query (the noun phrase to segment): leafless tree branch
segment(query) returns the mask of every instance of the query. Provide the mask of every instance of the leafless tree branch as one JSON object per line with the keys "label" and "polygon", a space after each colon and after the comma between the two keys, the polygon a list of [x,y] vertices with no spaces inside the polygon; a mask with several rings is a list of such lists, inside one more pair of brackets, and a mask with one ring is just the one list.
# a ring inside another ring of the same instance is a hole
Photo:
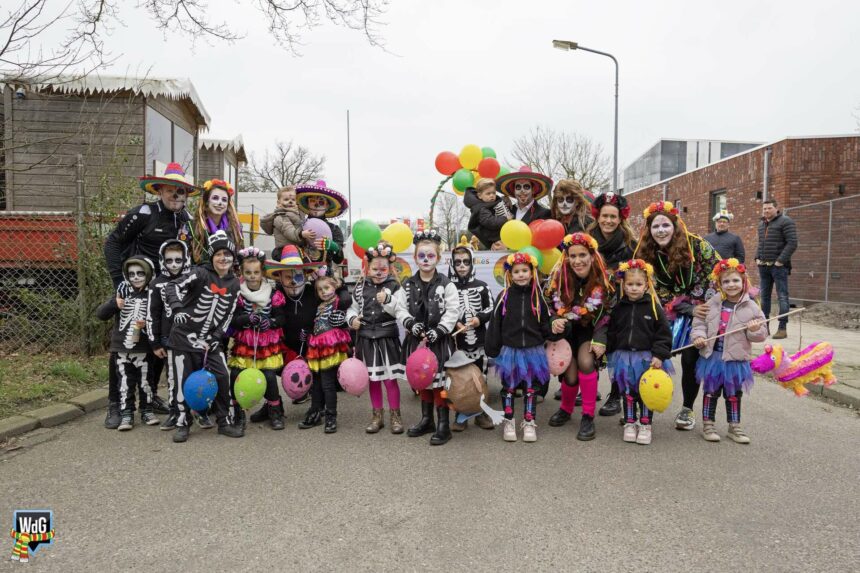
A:
{"label": "leafless tree branch", "polygon": [[325,156],[315,156],[307,147],[296,145],[291,141],[286,142],[278,141],[273,150],[265,152],[261,161],[252,156],[249,166],[243,176],[243,180],[240,184],[240,189],[245,191],[274,192],[283,186],[300,184],[317,180],[323,176],[325,164]]}
{"label": "leafless tree branch", "polygon": [[601,144],[597,143],[587,136],[556,131],[550,128],[539,126],[514,141],[513,157],[515,162],[526,165],[557,180],[565,178],[577,179],[586,189],[595,191],[609,182],[611,170],[609,159]]}

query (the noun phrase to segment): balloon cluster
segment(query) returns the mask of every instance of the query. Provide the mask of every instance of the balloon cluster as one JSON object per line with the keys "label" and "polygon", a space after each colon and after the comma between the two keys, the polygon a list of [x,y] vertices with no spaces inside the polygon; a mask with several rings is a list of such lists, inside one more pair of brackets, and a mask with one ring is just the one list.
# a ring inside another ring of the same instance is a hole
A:
{"label": "balloon cluster", "polygon": [[503,244],[509,249],[530,254],[537,259],[540,272],[548,275],[563,255],[558,247],[561,243],[565,234],[565,229],[561,222],[551,219],[539,219],[527,224],[519,220],[513,219],[506,222],[501,228],[500,237]]}
{"label": "balloon cluster", "polygon": [[451,178],[455,194],[462,196],[467,188],[474,186],[479,178],[488,178],[495,179],[510,172],[510,170],[500,165],[496,157],[495,151],[489,147],[480,147],[471,143],[463,147],[459,155],[449,151],[440,152],[436,157],[435,166],[438,172]]}
{"label": "balloon cluster", "polygon": [[353,249],[357,256],[364,257],[366,249],[376,245],[382,240],[392,245],[394,252],[402,252],[408,249],[413,240],[413,234],[409,226],[401,222],[392,223],[382,230],[378,224],[368,219],[362,219],[355,222],[352,228],[352,235],[354,243]]}

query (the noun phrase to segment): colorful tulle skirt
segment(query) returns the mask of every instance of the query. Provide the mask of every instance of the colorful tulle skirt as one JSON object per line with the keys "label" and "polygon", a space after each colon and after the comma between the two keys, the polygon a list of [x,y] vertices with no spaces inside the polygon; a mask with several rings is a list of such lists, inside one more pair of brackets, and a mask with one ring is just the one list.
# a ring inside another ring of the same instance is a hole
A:
{"label": "colorful tulle skirt", "polygon": [[752,370],[748,361],[723,361],[721,351],[714,351],[708,358],[700,357],[696,365],[696,381],[702,385],[704,394],[714,394],[722,387],[726,396],[734,396],[739,391],[748,392],[752,387],[754,379]]}
{"label": "colorful tulle skirt", "polygon": [[313,372],[318,372],[336,367],[348,358],[349,345],[351,341],[349,333],[345,329],[335,328],[318,335],[311,335],[308,340],[308,348],[306,357],[309,369]]}
{"label": "colorful tulle skirt", "polygon": [[526,348],[514,348],[506,346],[502,346],[499,356],[495,359],[494,367],[504,387],[511,389],[517,387],[522,383],[525,388],[535,382],[543,385],[549,382],[550,373],[544,345]]}
{"label": "colorful tulle skirt", "polygon": [[692,316],[683,315],[677,317],[672,324],[672,332],[673,340],[672,349],[675,350],[684,346],[691,344]]}
{"label": "colorful tulle skirt", "polygon": [[[617,350],[610,354],[608,360],[608,366],[612,380],[617,383],[621,393],[629,393],[638,395],[639,382],[643,373],[649,369],[652,356],[651,352],[644,351]],[[662,360],[662,367],[664,371],[671,375],[675,373],[671,360]]]}
{"label": "colorful tulle skirt", "polygon": [[283,334],[281,328],[262,331],[255,331],[251,328],[239,330],[233,334],[234,343],[230,351],[230,357],[228,361],[228,367],[280,370],[284,365],[283,354],[285,347],[282,341]]}

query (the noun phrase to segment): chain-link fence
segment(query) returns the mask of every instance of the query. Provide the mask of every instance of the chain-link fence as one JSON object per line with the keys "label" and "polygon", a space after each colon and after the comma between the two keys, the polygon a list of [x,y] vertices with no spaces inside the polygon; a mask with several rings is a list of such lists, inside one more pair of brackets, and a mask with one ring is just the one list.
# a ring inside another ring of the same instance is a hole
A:
{"label": "chain-link fence", "polygon": [[846,197],[784,209],[784,213],[793,219],[796,225],[799,245],[792,258],[792,270],[789,283],[789,291],[792,299],[811,302],[832,302],[860,304],[860,264],[856,255],[857,245],[860,245],[860,194]]}

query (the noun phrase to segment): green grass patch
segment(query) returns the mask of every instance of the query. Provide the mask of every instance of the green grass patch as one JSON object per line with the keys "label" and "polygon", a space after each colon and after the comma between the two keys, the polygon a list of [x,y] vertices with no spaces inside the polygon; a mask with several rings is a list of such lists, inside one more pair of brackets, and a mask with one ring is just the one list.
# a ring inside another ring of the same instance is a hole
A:
{"label": "green grass patch", "polygon": [[38,355],[5,354],[0,356],[0,418],[6,417],[68,399],[93,389],[106,387],[108,379],[107,354],[90,357],[72,357],[65,355],[42,354]]}

